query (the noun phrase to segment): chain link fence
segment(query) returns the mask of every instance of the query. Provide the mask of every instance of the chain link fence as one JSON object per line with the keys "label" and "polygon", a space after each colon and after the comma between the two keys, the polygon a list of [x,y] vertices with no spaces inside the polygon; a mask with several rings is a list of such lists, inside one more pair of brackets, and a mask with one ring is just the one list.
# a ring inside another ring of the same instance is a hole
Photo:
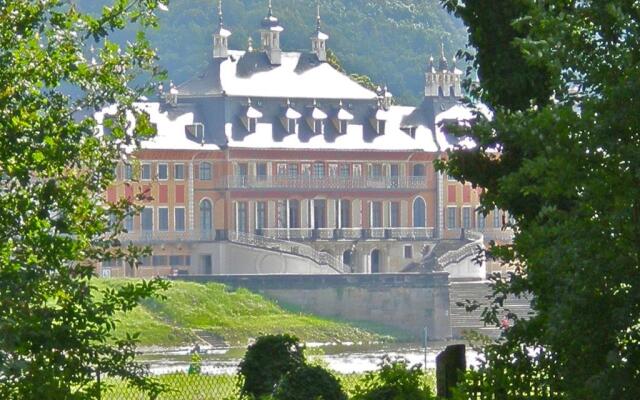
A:
{"label": "chain link fence", "polygon": [[[217,375],[195,374],[177,373],[175,374],[161,375],[156,378],[167,387],[168,391],[160,395],[156,400],[235,400],[240,399],[238,385],[239,375]],[[149,397],[135,388],[128,386],[124,381],[113,379],[105,379],[103,383],[102,400],[149,400]],[[364,376],[364,374],[350,374],[346,375],[337,375],[345,392],[349,393]]]}

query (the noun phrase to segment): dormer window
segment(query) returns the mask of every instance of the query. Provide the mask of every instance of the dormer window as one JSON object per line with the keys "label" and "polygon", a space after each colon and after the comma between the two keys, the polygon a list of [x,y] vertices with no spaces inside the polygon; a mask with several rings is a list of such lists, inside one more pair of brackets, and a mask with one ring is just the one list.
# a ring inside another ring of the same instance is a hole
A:
{"label": "dormer window", "polygon": [[309,126],[313,131],[314,134],[324,134],[325,130],[325,121],[328,117],[326,113],[318,108],[315,103],[310,113],[308,121]]}
{"label": "dormer window", "polygon": [[388,118],[388,112],[382,109],[376,111],[374,116],[371,120],[371,124],[374,129],[378,135],[384,135],[386,130],[386,122]]}
{"label": "dormer window", "polygon": [[416,130],[416,126],[402,126],[400,129],[412,138],[414,138],[415,140]]}
{"label": "dormer window", "polygon": [[204,139],[204,125],[201,123],[193,123],[195,124],[191,124],[185,125],[185,133],[187,137],[198,142],[202,142]]}
{"label": "dormer window", "polygon": [[243,117],[243,122],[249,134],[250,133],[255,133],[257,128],[257,123],[259,118],[262,118],[263,114],[258,110],[251,105],[251,101],[250,100],[245,114]]}
{"label": "dormer window", "polygon": [[335,125],[337,130],[339,134],[346,134],[348,129],[349,121],[353,120],[354,116],[352,114],[342,107],[342,104],[340,104],[340,107],[336,115],[335,120]]}
{"label": "dormer window", "polygon": [[286,110],[284,117],[282,121],[284,126],[286,129],[288,134],[298,134],[299,130],[299,124],[298,120],[302,115],[294,109],[289,106]]}

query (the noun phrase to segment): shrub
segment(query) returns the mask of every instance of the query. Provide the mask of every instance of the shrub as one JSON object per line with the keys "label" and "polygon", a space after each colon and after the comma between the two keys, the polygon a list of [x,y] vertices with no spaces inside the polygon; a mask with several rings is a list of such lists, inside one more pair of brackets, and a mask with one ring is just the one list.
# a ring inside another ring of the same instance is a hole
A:
{"label": "shrub", "polygon": [[425,377],[419,364],[412,367],[408,366],[408,361],[404,359],[400,358],[393,360],[389,356],[384,356],[381,361],[379,370],[372,372],[366,374],[361,384],[356,385],[351,396],[353,400],[416,400],[435,399],[430,389],[426,386]]}
{"label": "shrub", "polygon": [[201,356],[196,352],[197,353],[193,353],[191,357],[191,361],[189,366],[188,373],[190,375],[197,375],[201,374],[202,360]]}
{"label": "shrub", "polygon": [[304,348],[296,337],[285,334],[281,335],[268,335],[259,337],[254,344],[248,347],[247,351],[239,366],[239,373],[243,379],[240,382],[241,395],[256,398],[272,394],[276,385],[284,375],[303,365],[305,361],[303,352]]}
{"label": "shrub", "polygon": [[346,396],[343,391],[339,382],[333,375],[320,366],[304,365],[285,375],[278,385],[274,396],[275,400],[295,400],[306,399],[313,400],[317,399],[328,400],[346,400]]}

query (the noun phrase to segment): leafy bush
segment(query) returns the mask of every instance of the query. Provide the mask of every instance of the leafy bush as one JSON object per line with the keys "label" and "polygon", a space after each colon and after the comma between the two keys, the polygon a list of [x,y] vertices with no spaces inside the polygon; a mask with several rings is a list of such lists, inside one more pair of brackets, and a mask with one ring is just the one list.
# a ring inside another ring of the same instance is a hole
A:
{"label": "leafy bush", "polygon": [[200,354],[196,352],[192,354],[191,358],[191,362],[189,366],[188,373],[190,375],[197,375],[201,374],[202,360],[201,356],[199,355]]}
{"label": "leafy bush", "polygon": [[320,366],[304,365],[285,375],[278,385],[274,395],[275,400],[296,400],[303,399],[342,400],[346,400],[346,396],[343,391],[339,382],[333,375]]}
{"label": "leafy bush", "polygon": [[404,359],[400,358],[393,360],[388,356],[384,356],[381,361],[380,370],[367,373],[361,384],[356,385],[351,396],[353,400],[416,400],[435,399],[430,389],[426,385],[423,372],[419,364],[412,367],[408,366],[408,361]]}
{"label": "leafy bush", "polygon": [[239,373],[243,378],[240,383],[241,395],[256,398],[272,394],[276,385],[284,375],[305,364],[304,347],[300,344],[299,339],[290,335],[285,334],[281,335],[267,335],[259,337],[254,344],[249,346],[245,355],[239,366]]}

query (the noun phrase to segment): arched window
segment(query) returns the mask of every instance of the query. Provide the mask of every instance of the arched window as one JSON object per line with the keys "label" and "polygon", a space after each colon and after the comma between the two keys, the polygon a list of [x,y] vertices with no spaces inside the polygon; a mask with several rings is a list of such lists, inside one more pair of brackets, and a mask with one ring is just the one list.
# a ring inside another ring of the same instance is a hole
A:
{"label": "arched window", "polygon": [[203,239],[211,239],[212,235],[213,227],[213,220],[212,205],[211,200],[205,199],[200,202],[200,227]]}
{"label": "arched window", "polygon": [[413,227],[426,227],[426,205],[425,201],[421,197],[417,197],[414,201],[413,206]]}
{"label": "arched window", "polygon": [[415,164],[413,168],[413,176],[424,177],[425,175],[425,168],[424,164]]}

